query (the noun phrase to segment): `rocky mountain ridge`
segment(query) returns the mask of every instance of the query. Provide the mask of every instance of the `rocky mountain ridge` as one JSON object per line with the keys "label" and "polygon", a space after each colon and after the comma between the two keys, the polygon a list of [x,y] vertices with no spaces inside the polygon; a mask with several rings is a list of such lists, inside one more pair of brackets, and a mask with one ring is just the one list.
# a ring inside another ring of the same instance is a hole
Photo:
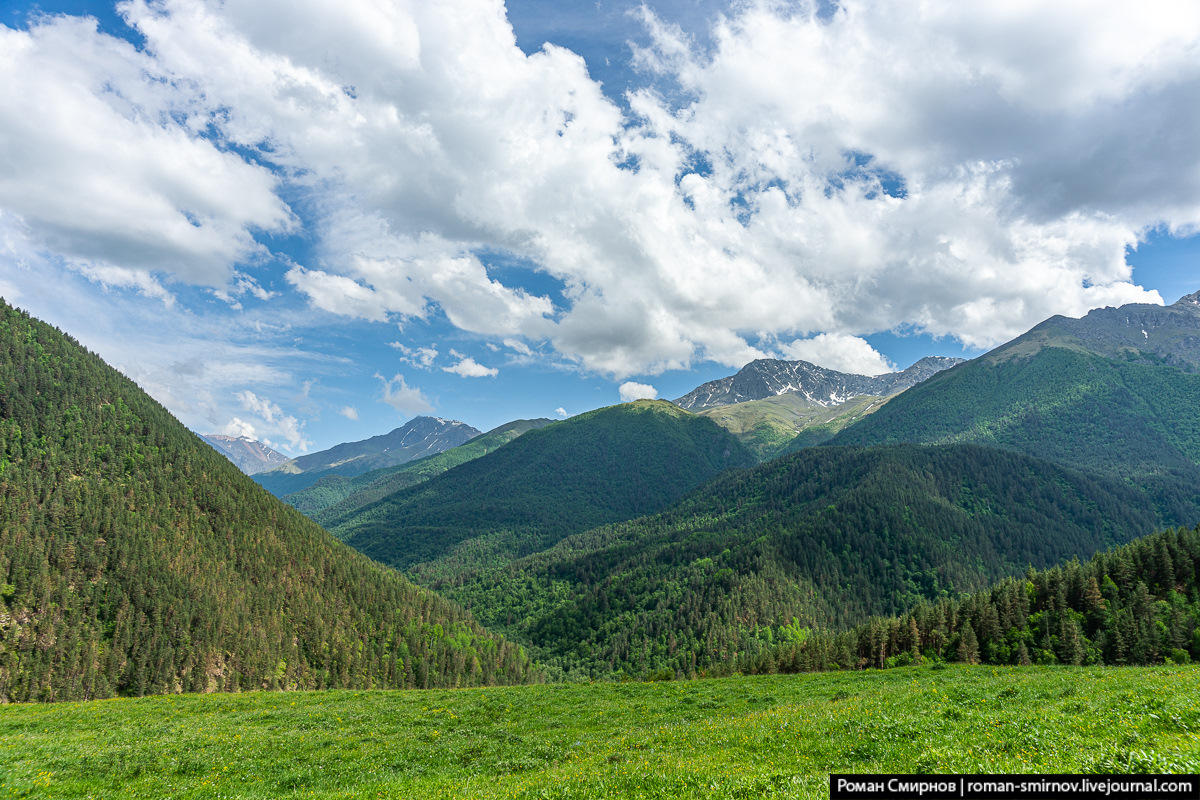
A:
{"label": "rocky mountain ridge", "polygon": [[673,402],[685,410],[695,411],[789,394],[799,395],[813,406],[834,406],[863,395],[888,396],[899,392],[965,360],[938,356],[927,356],[903,371],[874,376],[857,375],[830,370],[802,360],[759,359],[749,363],[734,375],[705,383]]}
{"label": "rocky mountain ridge", "polygon": [[376,469],[393,466],[440,453],[460,445],[481,434],[479,430],[463,422],[426,416],[419,416],[388,433],[353,442],[339,444],[325,450],[292,459],[269,471],[256,474],[253,478],[278,497],[302,490],[328,475],[357,476]]}
{"label": "rocky mountain ridge", "polygon": [[994,362],[1032,354],[1047,346],[1083,350],[1107,357],[1149,364],[1166,363],[1189,372],[1200,372],[1200,291],[1181,298],[1173,305],[1133,304],[1095,309],[1080,318],[1057,316],[1049,318],[1012,342],[996,349],[985,357]]}

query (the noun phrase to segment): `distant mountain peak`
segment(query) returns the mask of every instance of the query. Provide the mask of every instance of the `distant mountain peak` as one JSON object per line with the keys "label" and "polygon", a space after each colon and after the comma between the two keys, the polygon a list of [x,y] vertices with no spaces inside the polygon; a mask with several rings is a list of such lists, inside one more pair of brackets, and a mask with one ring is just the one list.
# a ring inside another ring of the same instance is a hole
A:
{"label": "distant mountain peak", "polygon": [[480,431],[460,421],[428,416],[417,416],[392,431],[363,440],[338,444],[325,450],[300,456],[281,465],[267,473],[257,475],[254,479],[278,497],[302,490],[326,475],[331,474],[353,477],[377,469],[393,466],[451,449],[479,435]]}
{"label": "distant mountain peak", "polygon": [[927,356],[903,371],[874,376],[857,375],[824,368],[803,360],[755,359],[732,376],[706,383],[673,402],[678,406],[691,411],[791,394],[802,396],[813,405],[826,407],[843,403],[855,397],[868,395],[889,396],[910,387],[943,370],[960,363],[963,359],[935,356]]}
{"label": "distant mountain peak", "polygon": [[234,436],[213,433],[200,436],[230,460],[245,473],[251,475],[268,470],[288,461],[288,457],[276,451],[265,444],[246,436]]}
{"label": "distant mountain peak", "polygon": [[1182,297],[1172,305],[1177,306],[1188,307],[1188,306],[1200,308],[1200,291],[1198,291]]}

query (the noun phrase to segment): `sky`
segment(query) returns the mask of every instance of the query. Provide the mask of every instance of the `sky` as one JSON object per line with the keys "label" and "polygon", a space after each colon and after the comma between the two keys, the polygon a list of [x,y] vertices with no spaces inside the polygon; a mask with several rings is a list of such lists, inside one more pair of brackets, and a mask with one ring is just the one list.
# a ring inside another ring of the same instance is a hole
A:
{"label": "sky", "polygon": [[76,338],[136,381],[194,431],[253,436],[292,456],[383,433],[422,413],[461,420],[484,431],[517,418],[560,417],[639,397],[676,398],[757,358],[790,358],[866,375],[905,368],[924,355],[977,356],[1051,316],[1128,303],[1170,303],[1200,287],[1200,6],[1192,1],[1052,0],[775,2],[563,0],[168,0],[0,2],[0,296]]}

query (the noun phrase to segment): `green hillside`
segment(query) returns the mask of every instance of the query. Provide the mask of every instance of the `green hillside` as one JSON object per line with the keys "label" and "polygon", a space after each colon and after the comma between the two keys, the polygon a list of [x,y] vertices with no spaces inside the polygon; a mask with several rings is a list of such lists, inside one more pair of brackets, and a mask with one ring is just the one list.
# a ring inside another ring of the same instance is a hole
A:
{"label": "green hillside", "polygon": [[811,448],[714,481],[658,515],[593,530],[565,539],[550,549],[503,567],[430,584],[473,610],[486,625],[530,646],[539,661],[570,675],[599,676],[619,671],[640,675],[666,670],[690,675],[733,658],[798,618],[800,626],[848,627],[874,614],[898,613],[922,600],[980,589],[998,578],[1023,572],[1027,565],[1048,566],[1075,555],[1082,556],[1154,531],[1157,521],[1149,498],[1131,487],[1010,452],[964,445],[943,447]]}
{"label": "green hillside", "polygon": [[1044,570],[1029,570],[1023,578],[1010,578],[970,596],[921,602],[904,616],[871,619],[842,634],[803,635],[742,657],[724,668],[744,672],[788,672],[828,669],[901,666],[923,660],[996,664],[1145,665],[1171,661],[1184,664],[1200,658],[1200,529],[1165,530],[1110,551],[1097,553],[1087,563],[1072,562]]}
{"label": "green hillside", "polygon": [[892,399],[884,408],[842,431],[832,443],[862,445],[908,442],[928,444],[966,442],[1002,447],[1060,463],[1108,473],[1144,487],[1154,495],[1164,524],[1193,524],[1200,520],[1200,404],[1200,375],[1172,365],[1115,360],[1075,348],[1048,346],[1024,338],[994,353],[944,372]]}
{"label": "green hillside", "polygon": [[283,497],[285,501],[327,528],[332,528],[358,510],[394,492],[417,484],[460,464],[486,454],[524,433],[551,423],[550,419],[541,418],[532,420],[517,420],[498,427],[450,450],[400,465],[371,471],[357,476],[330,475],[321,479],[310,487]]}
{"label": "green hillside", "polygon": [[427,563],[426,569],[443,576],[478,566],[494,565],[544,549],[572,533],[659,510],[727,468],[752,466],[756,460],[727,432],[712,422],[662,401],[640,401],[593,411],[529,432],[494,451],[366,507],[333,529],[334,534],[365,554],[403,570]]}
{"label": "green hillside", "polygon": [[827,407],[814,404],[797,394],[786,393],[772,398],[744,402],[702,410],[697,413],[713,420],[736,436],[743,445],[763,461],[809,446],[824,443],[845,427],[880,408],[890,398],[874,396],[859,396],[839,405]]}
{"label": "green hillside", "polygon": [[345,547],[293,509],[273,498],[128,380],[60,332],[0,302],[0,701],[63,700],[182,691],[230,691],[281,688],[447,686],[523,681],[535,676],[520,648],[491,636],[458,607],[413,585]]}

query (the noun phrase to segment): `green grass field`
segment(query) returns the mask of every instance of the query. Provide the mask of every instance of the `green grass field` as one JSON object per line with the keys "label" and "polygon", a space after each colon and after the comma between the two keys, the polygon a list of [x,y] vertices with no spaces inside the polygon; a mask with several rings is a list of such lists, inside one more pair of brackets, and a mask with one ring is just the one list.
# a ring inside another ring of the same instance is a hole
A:
{"label": "green grass field", "polygon": [[1200,772],[1200,667],[1107,668],[920,667],[877,672],[750,677],[659,683],[560,685],[458,690],[190,695],[0,708],[0,797],[265,798],[269,797],[688,798],[827,797],[828,772]]}

